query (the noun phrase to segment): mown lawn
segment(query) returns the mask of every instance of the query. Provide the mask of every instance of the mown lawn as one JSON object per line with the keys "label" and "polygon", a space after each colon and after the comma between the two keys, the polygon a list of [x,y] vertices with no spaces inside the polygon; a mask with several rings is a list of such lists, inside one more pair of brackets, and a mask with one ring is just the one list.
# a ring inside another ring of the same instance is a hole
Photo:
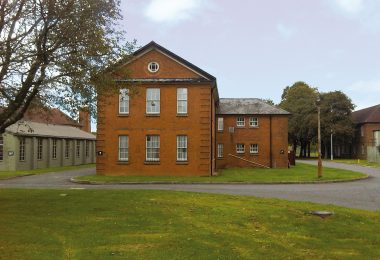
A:
{"label": "mown lawn", "polygon": [[377,167],[379,167],[380,169],[380,163],[372,162],[368,162],[367,160],[355,159],[334,159],[333,162],[341,163],[352,164],[364,166]]}
{"label": "mown lawn", "polygon": [[72,166],[56,167],[48,168],[38,169],[23,171],[0,171],[0,180],[3,179],[7,179],[12,177],[29,175],[32,174],[42,174],[56,172],[73,170],[85,168],[95,167],[95,164],[85,164],[83,165]]}
{"label": "mown lawn", "polygon": [[[359,210],[302,202],[292,202],[274,199],[263,199],[241,196],[164,191],[106,190],[42,190],[0,189],[0,259],[240,259],[380,259],[380,212]],[[309,214],[311,210],[325,210],[334,211],[335,215],[325,219]]]}
{"label": "mown lawn", "polygon": [[287,169],[254,169],[250,168],[241,169],[241,168],[221,170],[217,176],[207,177],[192,177],[170,176],[166,177],[158,176],[131,176],[108,176],[90,175],[78,177],[75,179],[78,180],[105,183],[117,183],[140,182],[160,182],[183,183],[264,183],[286,183],[309,182],[319,182],[345,180],[350,180],[365,177],[365,175],[361,173],[341,169],[329,168],[324,168],[323,177],[319,179],[317,177],[317,167],[312,165],[297,163],[297,166]]}

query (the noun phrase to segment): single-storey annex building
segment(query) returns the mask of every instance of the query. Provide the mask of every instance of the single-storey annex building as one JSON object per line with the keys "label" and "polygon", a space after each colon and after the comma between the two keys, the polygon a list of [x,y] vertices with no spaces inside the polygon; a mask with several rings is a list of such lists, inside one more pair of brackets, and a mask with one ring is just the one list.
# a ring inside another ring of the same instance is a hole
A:
{"label": "single-storey annex building", "polygon": [[110,72],[121,90],[113,95],[99,95],[98,100],[97,152],[97,175],[155,175],[210,176],[220,169],[234,167],[288,167],[288,112],[265,103],[258,99],[227,99],[219,98],[216,78],[203,70],[154,42],[151,42],[134,53],[131,59],[115,68]]}
{"label": "single-storey annex building", "polygon": [[96,137],[91,133],[91,129],[89,113],[81,110],[79,123],[69,117],[58,109],[51,109],[34,107],[28,110],[25,114],[22,120],[8,127],[3,135],[0,135],[0,171],[30,170],[33,169],[55,167],[95,163],[95,143]]}

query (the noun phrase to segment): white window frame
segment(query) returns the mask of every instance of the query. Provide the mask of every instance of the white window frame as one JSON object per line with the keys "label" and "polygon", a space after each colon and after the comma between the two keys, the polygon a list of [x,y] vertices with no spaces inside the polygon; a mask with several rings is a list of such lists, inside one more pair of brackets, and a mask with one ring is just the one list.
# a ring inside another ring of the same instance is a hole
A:
{"label": "white window frame", "polygon": [[[147,135],[146,138],[146,161],[149,162],[159,162],[160,160],[160,136],[158,135]],[[153,156],[153,155],[157,155],[158,156]],[[156,139],[154,140],[151,139]]]}
{"label": "white window frame", "polygon": [[3,161],[4,157],[4,139],[2,135],[0,135],[0,161]]}
{"label": "white window frame", "polygon": [[129,159],[129,136],[127,135],[120,135],[119,137],[118,154],[118,160],[121,161],[128,161]]}
{"label": "white window frame", "polygon": [[[146,114],[150,114],[159,115],[160,113],[160,88],[147,88],[146,91]],[[150,93],[152,92],[157,92],[155,93]]]}
{"label": "white window frame", "polygon": [[52,159],[57,159],[57,139],[52,139]]}
{"label": "white window frame", "polygon": [[258,119],[257,117],[250,117],[250,119],[249,123],[250,127],[257,127],[259,126]]}
{"label": "white window frame", "polygon": [[218,117],[218,121],[217,128],[218,131],[223,131],[224,129],[224,118],[222,117]]}
{"label": "white window frame", "polygon": [[258,154],[259,152],[259,148],[258,144],[250,144],[250,153],[253,154]]}
{"label": "white window frame", "polygon": [[43,139],[41,138],[37,138],[37,160],[42,160],[43,158]]}
{"label": "white window frame", "polygon": [[239,127],[244,127],[245,125],[245,118],[243,117],[237,117],[236,120],[236,126]]}
{"label": "white window frame", "polygon": [[129,89],[120,89],[119,96],[119,114],[123,114],[128,115],[129,113]]}
{"label": "white window frame", "polygon": [[70,140],[66,139],[65,142],[65,159],[68,159],[70,154],[69,152],[70,148]]}
{"label": "white window frame", "polygon": [[187,161],[188,159],[188,139],[187,135],[177,135],[177,161]]}
{"label": "white window frame", "polygon": [[76,140],[76,158],[80,158],[80,140]]}
{"label": "white window frame", "polygon": [[[177,88],[177,114],[187,114],[188,112],[188,89],[186,88]],[[181,110],[182,108],[182,112]],[[183,105],[180,105],[181,104]]]}
{"label": "white window frame", "polygon": [[23,137],[21,137],[19,141],[19,161],[25,161],[25,138]]}
{"label": "white window frame", "polygon": [[224,156],[224,144],[217,144],[217,154],[218,158],[223,158]]}
{"label": "white window frame", "polygon": [[158,72],[159,68],[159,63],[157,62],[153,62],[155,61],[151,62],[148,64],[148,68],[149,72],[154,73]]}
{"label": "white window frame", "polygon": [[241,154],[245,153],[245,145],[241,143],[237,143],[239,144],[236,144],[236,152],[237,154]]}

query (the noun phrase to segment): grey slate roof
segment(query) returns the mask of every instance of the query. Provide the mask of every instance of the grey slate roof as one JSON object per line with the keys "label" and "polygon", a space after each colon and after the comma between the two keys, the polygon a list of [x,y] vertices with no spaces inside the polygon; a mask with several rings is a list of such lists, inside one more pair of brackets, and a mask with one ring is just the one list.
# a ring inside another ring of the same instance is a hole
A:
{"label": "grey slate roof", "polygon": [[290,115],[290,113],[284,110],[268,104],[261,100],[257,98],[219,98],[219,108],[217,112],[219,114],[248,114],[261,115],[259,114],[266,115]]}
{"label": "grey slate roof", "polygon": [[61,138],[76,139],[80,139],[95,140],[96,136],[90,133],[81,130],[77,128],[72,126],[62,125],[56,125],[52,124],[40,123],[28,121],[19,121],[6,128],[6,132],[8,132],[16,135],[27,136],[46,137]]}
{"label": "grey slate roof", "polygon": [[352,115],[353,121],[355,124],[374,123],[380,123],[380,104],[374,106],[366,108],[356,111],[352,112]]}

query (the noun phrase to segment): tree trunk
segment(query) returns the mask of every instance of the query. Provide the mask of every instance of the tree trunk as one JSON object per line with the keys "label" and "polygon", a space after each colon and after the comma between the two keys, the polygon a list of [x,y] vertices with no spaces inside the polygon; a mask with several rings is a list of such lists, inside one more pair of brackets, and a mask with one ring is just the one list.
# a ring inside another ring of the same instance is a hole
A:
{"label": "tree trunk", "polygon": [[309,140],[307,144],[307,154],[309,159],[311,157],[310,153],[311,155],[311,150],[310,152],[311,148],[311,145]]}

